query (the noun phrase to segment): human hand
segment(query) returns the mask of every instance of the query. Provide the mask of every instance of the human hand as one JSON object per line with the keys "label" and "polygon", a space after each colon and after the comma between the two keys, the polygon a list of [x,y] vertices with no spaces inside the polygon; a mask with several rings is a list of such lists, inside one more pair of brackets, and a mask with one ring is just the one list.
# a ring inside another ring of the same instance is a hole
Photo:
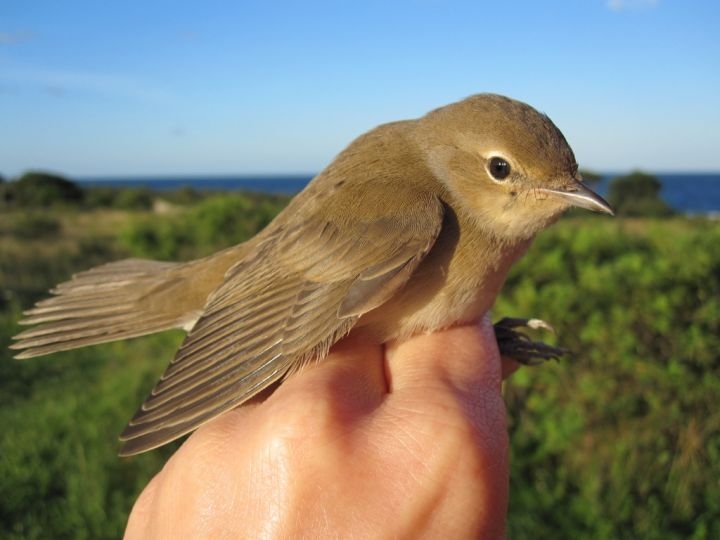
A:
{"label": "human hand", "polygon": [[289,378],[263,402],[244,405],[202,426],[188,439],[140,495],[130,516],[125,538],[392,538],[504,538],[508,491],[508,447],[505,410],[500,391],[502,377],[514,369],[512,363],[500,360],[491,324],[486,317],[480,325],[459,327],[382,346],[371,346],[355,335],[338,343],[321,363]]}

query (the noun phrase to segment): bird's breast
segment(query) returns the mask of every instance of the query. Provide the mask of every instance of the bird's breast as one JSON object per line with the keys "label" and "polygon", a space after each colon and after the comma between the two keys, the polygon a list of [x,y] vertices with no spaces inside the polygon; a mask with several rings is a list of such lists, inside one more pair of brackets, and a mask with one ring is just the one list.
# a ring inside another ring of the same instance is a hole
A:
{"label": "bird's breast", "polygon": [[382,342],[421,333],[425,333],[478,319],[491,308],[506,278],[511,265],[525,253],[531,242],[527,240],[512,244],[489,238],[479,231],[451,225],[445,227],[431,250],[401,290],[386,303],[366,314],[359,320],[358,327],[366,330]]}

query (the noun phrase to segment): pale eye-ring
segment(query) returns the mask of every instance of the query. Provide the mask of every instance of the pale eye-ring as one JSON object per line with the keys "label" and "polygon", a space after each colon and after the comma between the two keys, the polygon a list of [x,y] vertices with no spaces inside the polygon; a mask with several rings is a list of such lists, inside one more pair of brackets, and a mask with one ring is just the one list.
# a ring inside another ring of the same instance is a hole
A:
{"label": "pale eye-ring", "polygon": [[501,157],[495,157],[491,158],[488,163],[488,169],[492,177],[496,180],[500,181],[504,180],[509,176],[511,171],[511,167],[508,161]]}

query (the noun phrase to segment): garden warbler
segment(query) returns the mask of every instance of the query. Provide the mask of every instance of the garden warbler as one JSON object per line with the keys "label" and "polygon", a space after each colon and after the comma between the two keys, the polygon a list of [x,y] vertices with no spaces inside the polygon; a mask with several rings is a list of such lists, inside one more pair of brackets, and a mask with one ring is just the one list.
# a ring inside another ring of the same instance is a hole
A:
{"label": "garden warbler", "polygon": [[[511,265],[525,252],[537,232],[554,222],[570,205],[612,214],[609,204],[582,184],[575,158],[563,135],[549,118],[525,104],[499,95],[480,94],[435,110],[418,119],[384,124],[357,138],[308,184],[265,229],[248,241],[197,261],[178,263],[131,259],[107,264],[79,274],[50,291],[55,295],[26,312],[23,324],[39,325],[18,335],[12,347],[21,350],[18,359],[176,328],[184,328],[189,334],[146,401],[122,433],[123,455],[139,453],[169,442],[243,402],[312,361],[324,357],[332,345],[351,331],[360,332],[379,343],[478,319],[491,307]],[[523,351],[501,341],[503,352]]]}

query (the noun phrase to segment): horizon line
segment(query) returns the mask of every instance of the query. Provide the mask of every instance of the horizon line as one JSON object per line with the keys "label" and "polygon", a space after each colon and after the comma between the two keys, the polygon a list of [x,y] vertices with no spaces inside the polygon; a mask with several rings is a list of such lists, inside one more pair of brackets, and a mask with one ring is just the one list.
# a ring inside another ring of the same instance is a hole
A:
{"label": "horizon line", "polygon": [[[39,168],[37,169],[29,169],[15,176],[6,176],[0,173],[0,177],[8,181],[14,181],[29,173],[42,173],[56,175],[70,180],[84,182],[93,181],[136,180],[151,179],[157,181],[168,181],[193,178],[197,180],[205,178],[209,179],[230,178],[242,179],[247,178],[259,179],[288,178],[313,178],[321,171],[313,172],[304,171],[284,172],[222,172],[144,173],[119,173],[83,174],[75,175]],[[650,169],[635,167],[624,169],[585,169],[581,167],[580,171],[599,175],[603,177],[625,175],[637,172],[659,175],[720,175],[720,169]]]}

